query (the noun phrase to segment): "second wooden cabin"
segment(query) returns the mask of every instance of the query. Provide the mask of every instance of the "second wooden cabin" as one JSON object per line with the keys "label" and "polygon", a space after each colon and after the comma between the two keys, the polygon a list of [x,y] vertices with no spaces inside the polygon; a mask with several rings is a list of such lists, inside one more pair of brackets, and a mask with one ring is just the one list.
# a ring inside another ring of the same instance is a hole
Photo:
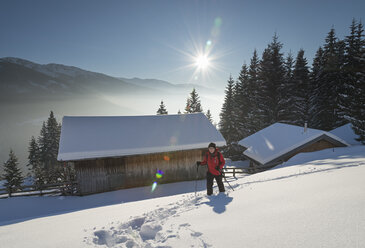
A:
{"label": "second wooden cabin", "polygon": [[259,171],[262,169],[267,169],[283,163],[299,153],[317,151],[329,148],[342,147],[350,146],[345,141],[333,134],[325,131],[281,123],[275,123],[245,138],[238,143],[246,149],[243,153],[250,162],[250,167],[254,169],[253,171]]}

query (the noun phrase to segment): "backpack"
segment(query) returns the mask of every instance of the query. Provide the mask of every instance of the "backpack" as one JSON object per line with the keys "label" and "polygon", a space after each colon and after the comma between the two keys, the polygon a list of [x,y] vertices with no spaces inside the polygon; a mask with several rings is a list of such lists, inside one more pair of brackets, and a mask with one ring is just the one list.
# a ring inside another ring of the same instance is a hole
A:
{"label": "backpack", "polygon": [[[220,166],[222,162],[221,163],[220,156],[221,158],[221,153],[218,151],[217,150],[218,163],[219,161],[218,166]],[[208,151],[206,154],[206,161],[208,161],[208,157],[209,153]]]}

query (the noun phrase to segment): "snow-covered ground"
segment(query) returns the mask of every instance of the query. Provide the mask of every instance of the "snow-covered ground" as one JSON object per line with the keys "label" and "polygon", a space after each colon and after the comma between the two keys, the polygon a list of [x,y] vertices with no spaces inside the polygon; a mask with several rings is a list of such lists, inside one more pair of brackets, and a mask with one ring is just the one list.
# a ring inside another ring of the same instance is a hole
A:
{"label": "snow-covered ground", "polygon": [[150,187],[145,187],[111,192],[83,197],[23,197],[0,200],[0,247],[7,247],[194,247],[346,247],[365,247],[365,146],[329,149],[313,153],[299,154],[283,165],[269,171],[228,180],[234,188],[233,192],[225,183],[228,195],[205,196],[205,181],[198,181],[198,193],[194,195],[195,181],[160,185],[152,193]]}

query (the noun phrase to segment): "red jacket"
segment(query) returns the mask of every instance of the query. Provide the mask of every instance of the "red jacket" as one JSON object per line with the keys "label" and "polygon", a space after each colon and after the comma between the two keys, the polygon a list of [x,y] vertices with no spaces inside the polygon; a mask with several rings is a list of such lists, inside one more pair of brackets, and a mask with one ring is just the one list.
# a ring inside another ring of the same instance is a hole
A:
{"label": "red jacket", "polygon": [[220,170],[224,167],[225,161],[221,153],[220,153],[217,148],[213,154],[212,155],[209,151],[205,154],[204,159],[201,163],[201,165],[208,165],[208,170],[211,174],[216,175],[220,175],[220,173],[216,168],[218,165]]}

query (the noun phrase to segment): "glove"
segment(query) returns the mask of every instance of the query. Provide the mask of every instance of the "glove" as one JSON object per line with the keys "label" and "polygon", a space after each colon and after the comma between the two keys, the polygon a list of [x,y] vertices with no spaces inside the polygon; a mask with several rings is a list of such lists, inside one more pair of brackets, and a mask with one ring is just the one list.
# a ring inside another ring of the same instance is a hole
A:
{"label": "glove", "polygon": [[198,166],[202,165],[201,164],[201,161],[197,161],[196,164]]}

